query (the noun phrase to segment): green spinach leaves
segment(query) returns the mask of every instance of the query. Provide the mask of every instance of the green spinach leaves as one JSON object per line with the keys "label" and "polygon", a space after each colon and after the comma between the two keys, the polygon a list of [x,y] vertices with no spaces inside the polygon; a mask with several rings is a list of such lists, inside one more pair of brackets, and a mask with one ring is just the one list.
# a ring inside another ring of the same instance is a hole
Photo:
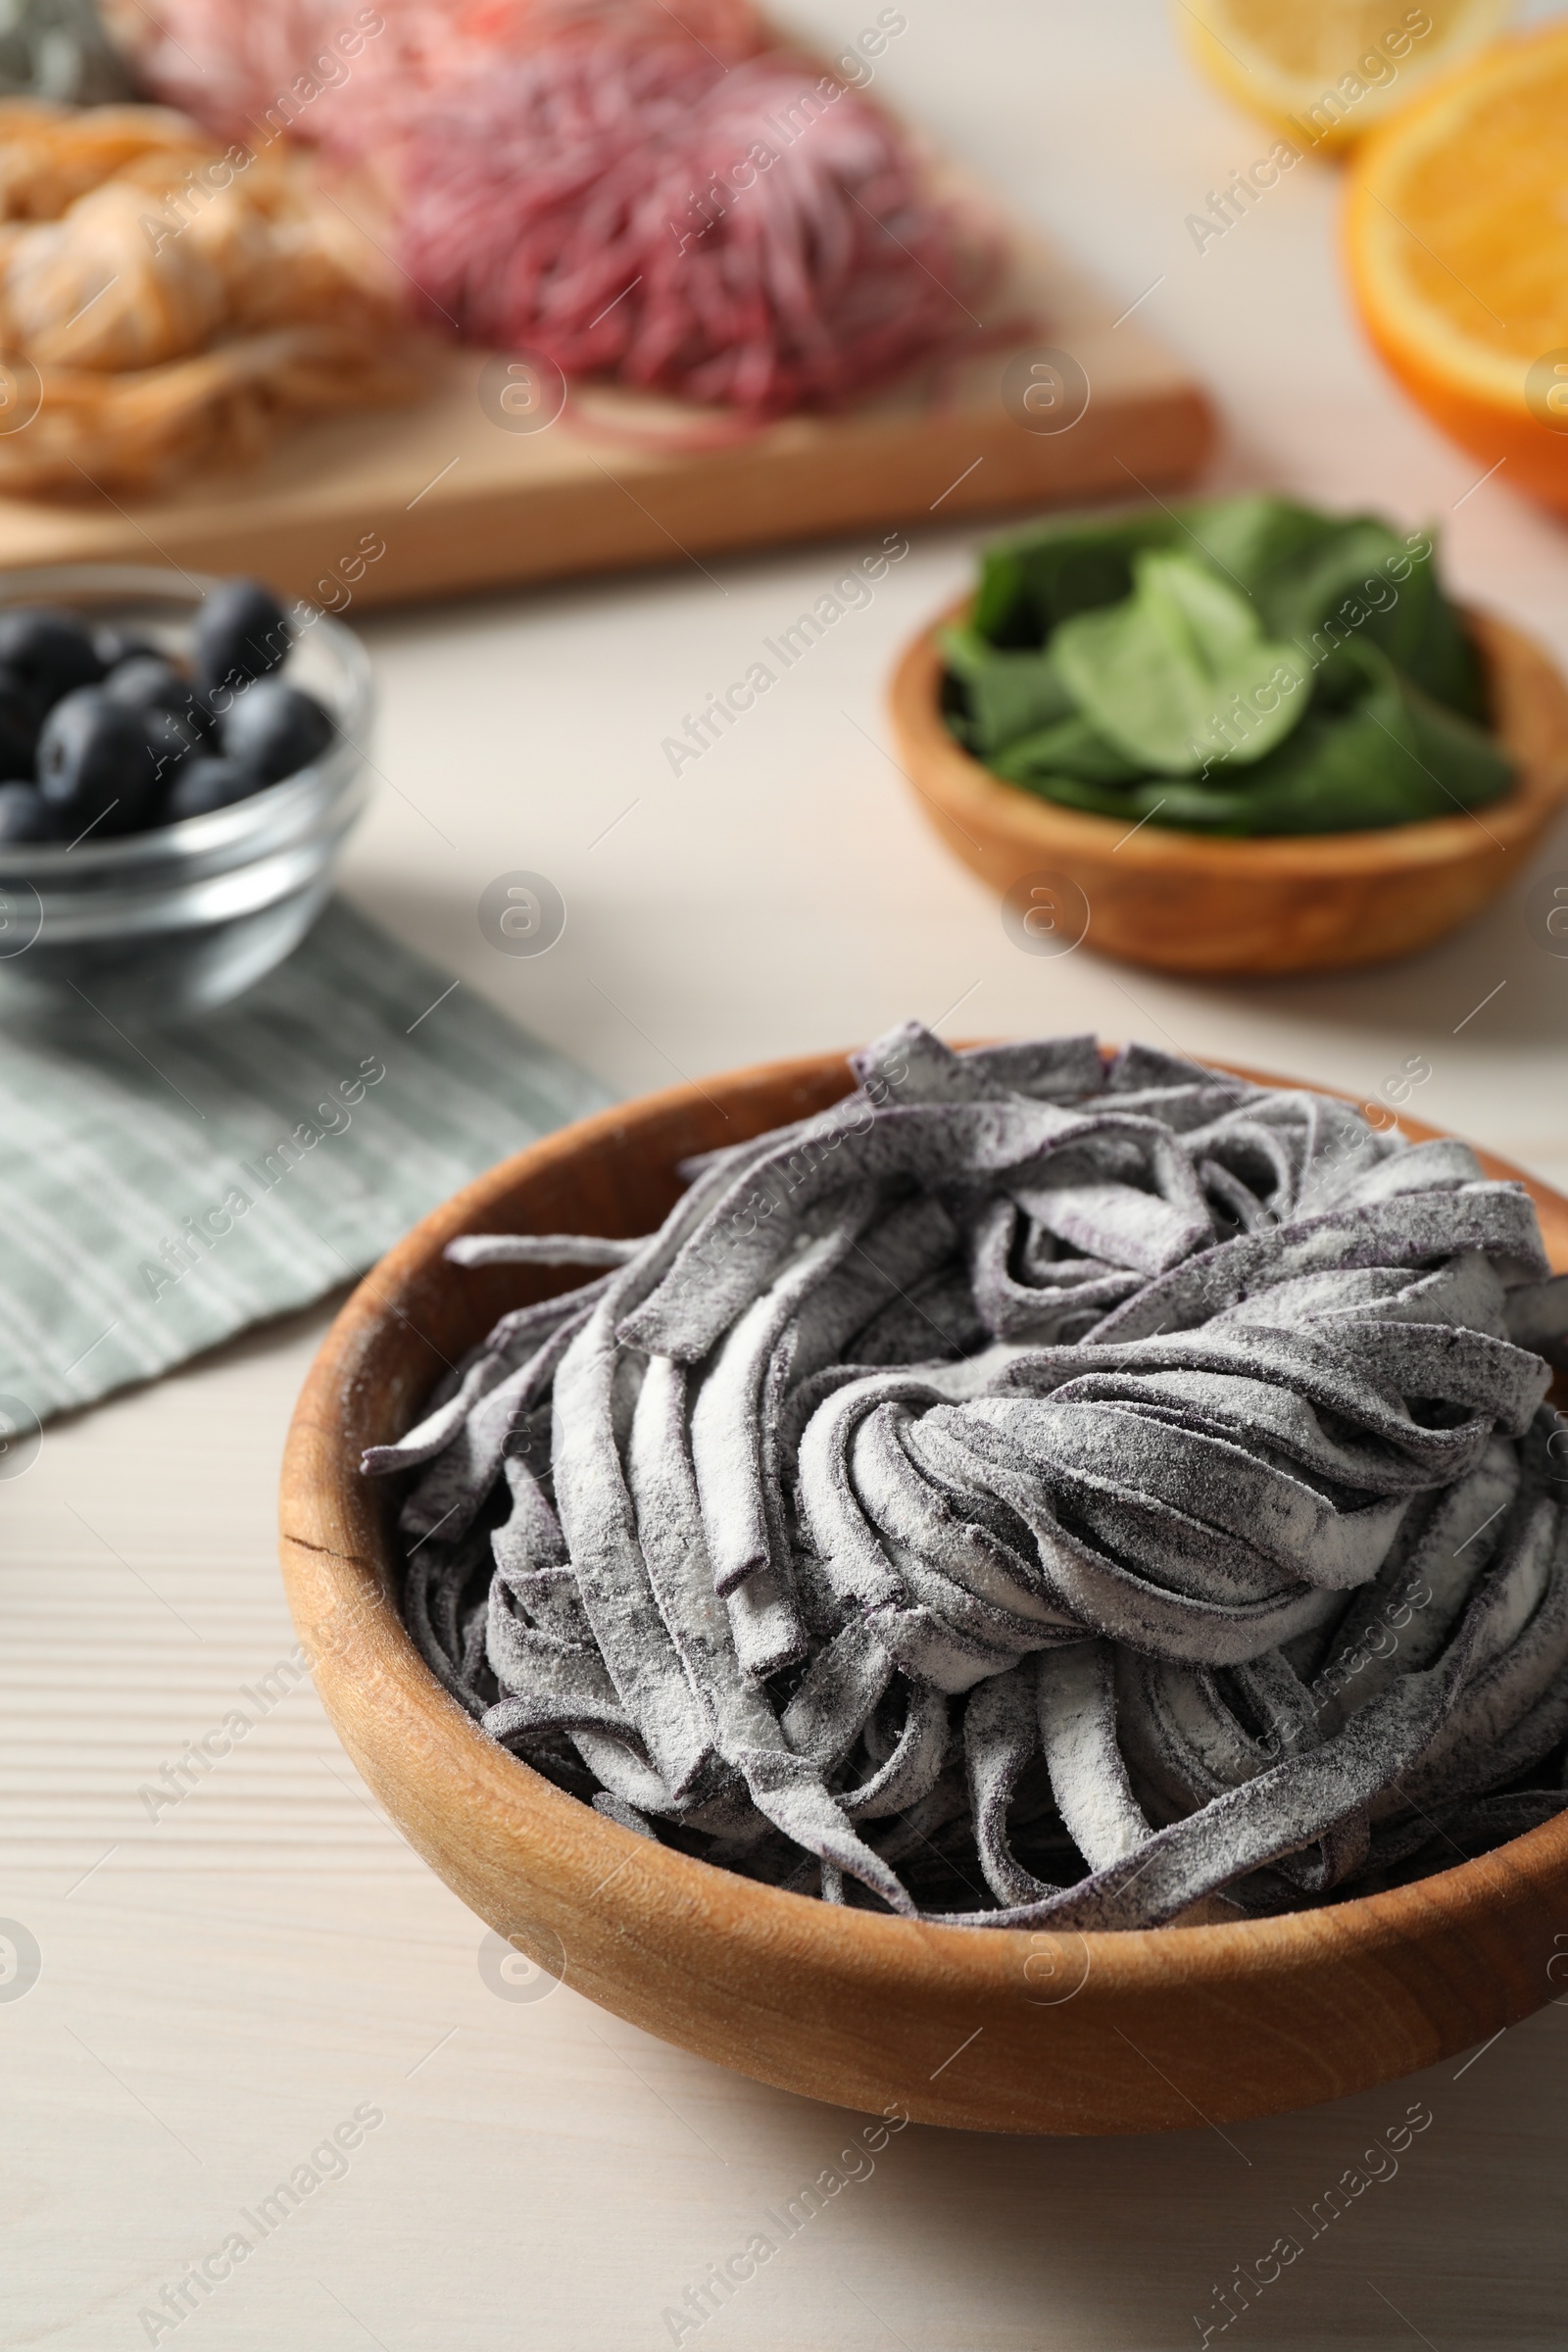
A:
{"label": "green spinach leaves", "polygon": [[1117,817],[1234,835],[1340,831],[1404,823],[1485,806],[1512,784],[1513,765],[1486,727],[1482,677],[1473,648],[1438,580],[1431,537],[1401,538],[1376,516],[1331,517],[1282,500],[1250,496],[1090,523],[1067,521],[1002,540],[986,552],[972,620],[944,634],[945,709],[953,733],[1004,779],[1064,805]]}

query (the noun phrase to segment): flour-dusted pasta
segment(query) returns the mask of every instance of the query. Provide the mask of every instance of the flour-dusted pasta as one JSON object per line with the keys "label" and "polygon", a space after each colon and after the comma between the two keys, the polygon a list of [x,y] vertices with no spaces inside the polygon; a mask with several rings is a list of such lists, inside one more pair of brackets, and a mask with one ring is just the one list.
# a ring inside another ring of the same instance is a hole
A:
{"label": "flour-dusted pasta", "polygon": [[1568,1433],[1544,1398],[1568,1330],[1568,1278],[1550,1276],[1531,1200],[1453,1140],[1411,1145],[1330,1098],[1258,1086],[1135,1045],[1104,1056],[1088,1037],[954,1054],[913,1024],[854,1058],[858,1088],[823,1115],[688,1163],[689,1188],[659,1232],[638,1241],[475,1235],[451,1245],[452,1260],[609,1267],[581,1288],[505,1317],[404,1440],[367,1454],[367,1470],[414,1474],[403,1507],[408,1625],[432,1668],[492,1738],[614,1820],[721,1866],[811,1895],[967,1925],[1113,1929],[1268,1912],[1389,1885],[1492,1846],[1568,1804]]}

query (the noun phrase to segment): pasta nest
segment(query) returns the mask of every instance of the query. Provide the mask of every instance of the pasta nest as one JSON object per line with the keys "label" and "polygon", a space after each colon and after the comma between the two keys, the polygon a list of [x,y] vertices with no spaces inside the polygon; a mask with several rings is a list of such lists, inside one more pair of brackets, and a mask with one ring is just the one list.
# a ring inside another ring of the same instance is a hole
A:
{"label": "pasta nest", "polygon": [[1335,1099],[1256,1085],[1134,1045],[1107,1056],[1086,1036],[955,1054],[913,1025],[855,1058],[858,1089],[823,1115],[687,1164],[688,1189],[658,1233],[640,1239],[471,1236],[449,1247],[456,1262],[601,1265],[595,1280],[505,1317],[402,1441],[367,1454],[367,1471],[415,1473],[403,1506],[406,1620],[431,1667],[490,1736],[627,1827],[770,1884],[958,1924],[1120,1929],[1272,1911],[1387,1886],[1493,1845],[1561,1809],[1568,1710],[1568,1433],[1544,1398],[1568,1327],[1568,1277],[1550,1275],[1531,1199],[1453,1139],[1411,1143]]}

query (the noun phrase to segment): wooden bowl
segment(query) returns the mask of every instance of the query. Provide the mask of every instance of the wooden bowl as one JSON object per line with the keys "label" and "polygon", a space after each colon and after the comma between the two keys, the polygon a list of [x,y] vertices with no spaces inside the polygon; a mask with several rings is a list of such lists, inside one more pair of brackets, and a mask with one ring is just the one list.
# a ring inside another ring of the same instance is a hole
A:
{"label": "wooden bowl", "polygon": [[[755,1884],[634,1836],[555,1788],[483,1736],[421,1662],[395,1609],[394,1484],[359,1475],[361,1448],[404,1433],[439,1374],[510,1308],[570,1285],[570,1276],[515,1267],[461,1272],[441,1260],[445,1243],[463,1231],[648,1232],[677,1198],[677,1160],[823,1109],[850,1090],[845,1060],[827,1055],[760,1067],[662,1094],[580,1122],[501,1164],[425,1219],[361,1284],[324,1341],[291,1424],[281,1482],[281,1564],[295,1621],[325,1707],[361,1772],[416,1850],[479,1917],[587,1997],[663,2038],[768,2082],[848,2107],[963,2128],[1060,2133],[1146,2132],[1253,2117],[1340,2096],[1413,2071],[1490,2036],[1549,1999],[1568,1908],[1568,1814],[1485,1856],[1397,1890],[1246,1924],[1085,1935],[950,1929],[839,1907]],[[1568,1268],[1568,1201],[1529,1179],[1554,1265]]]}
{"label": "wooden bowl", "polygon": [[1064,877],[1089,903],[1085,945],[1137,963],[1194,974],[1270,974],[1359,965],[1411,954],[1462,923],[1525,869],[1531,851],[1568,794],[1568,685],[1544,650],[1505,622],[1471,611],[1464,616],[1483,657],[1494,728],[1519,764],[1519,780],[1507,794],[1479,812],[1360,832],[1218,841],[1146,822],[1131,832],[1121,821],[1060,808],[994,775],[956,741],[942,719],[939,630],[968,610],[965,599],[908,646],[890,684],[891,714],[906,774],[945,843],[1002,895],[1025,878]]}

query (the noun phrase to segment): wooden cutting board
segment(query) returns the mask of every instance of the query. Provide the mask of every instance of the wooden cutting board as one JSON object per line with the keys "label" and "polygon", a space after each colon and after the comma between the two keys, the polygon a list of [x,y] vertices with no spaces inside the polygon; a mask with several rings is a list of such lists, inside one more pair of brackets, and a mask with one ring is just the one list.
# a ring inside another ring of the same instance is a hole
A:
{"label": "wooden cutting board", "polygon": [[910,386],[830,417],[792,417],[718,447],[694,447],[701,421],[667,402],[590,387],[544,430],[518,430],[498,419],[507,363],[468,349],[441,352],[433,396],[415,407],[336,418],[295,431],[265,464],[143,500],[86,491],[74,501],[0,499],[0,572],[63,562],[168,564],[197,571],[251,574],[335,610],[613,568],[690,564],[723,551],[1068,500],[1135,494],[1188,480],[1203,460],[1214,429],[1207,399],[1176,359],[1045,245],[1019,240],[1012,281],[991,306],[993,317],[1037,320],[1016,345],[967,361],[939,386]]}

